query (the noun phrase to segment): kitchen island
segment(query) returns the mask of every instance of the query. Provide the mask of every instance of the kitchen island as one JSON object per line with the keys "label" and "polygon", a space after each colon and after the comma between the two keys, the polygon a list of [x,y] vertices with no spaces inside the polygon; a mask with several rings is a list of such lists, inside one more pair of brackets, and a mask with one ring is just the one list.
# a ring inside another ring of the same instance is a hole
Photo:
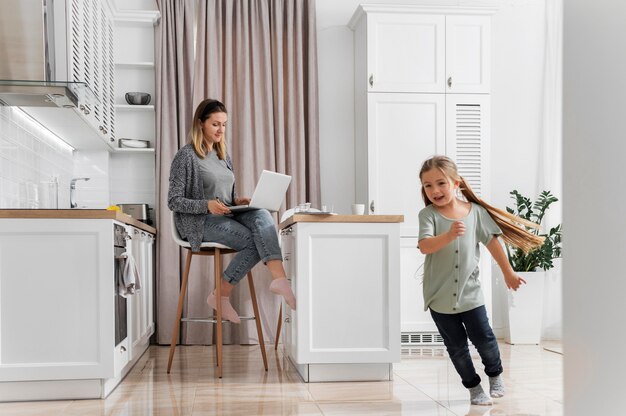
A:
{"label": "kitchen island", "polygon": [[286,273],[298,300],[297,310],[292,310],[283,302],[282,337],[285,352],[305,382],[392,380],[392,364],[400,361],[400,262],[399,258],[400,240],[399,233],[403,215],[328,215],[296,214],[279,224]]}
{"label": "kitchen island", "polygon": [[[153,295],[153,254],[156,229],[117,211],[80,210],[0,210],[0,401],[104,398],[113,390],[146,350],[154,330]],[[121,294],[120,277],[129,257],[134,258],[141,289]]]}

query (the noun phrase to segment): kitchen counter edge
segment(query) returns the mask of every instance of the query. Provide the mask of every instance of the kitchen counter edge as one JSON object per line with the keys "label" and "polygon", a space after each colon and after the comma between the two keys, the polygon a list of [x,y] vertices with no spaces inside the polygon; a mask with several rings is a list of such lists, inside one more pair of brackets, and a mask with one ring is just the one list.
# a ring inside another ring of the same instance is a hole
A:
{"label": "kitchen counter edge", "polygon": [[115,220],[138,228],[153,234],[157,234],[156,228],[137,220],[130,216],[119,211],[112,211],[101,209],[61,209],[57,210],[51,209],[0,209],[0,218],[17,219],[108,219]]}
{"label": "kitchen counter edge", "polygon": [[295,214],[279,224],[279,229],[283,229],[299,222],[312,222],[335,223],[399,223],[404,222],[404,215],[336,215],[332,214],[326,215]]}

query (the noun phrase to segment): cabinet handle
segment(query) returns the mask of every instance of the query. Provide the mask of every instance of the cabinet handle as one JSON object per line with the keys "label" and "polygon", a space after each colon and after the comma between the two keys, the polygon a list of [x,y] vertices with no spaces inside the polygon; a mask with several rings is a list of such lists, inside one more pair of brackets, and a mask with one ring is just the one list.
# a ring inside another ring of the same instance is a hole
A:
{"label": "cabinet handle", "polygon": [[283,261],[289,261],[289,256],[287,255],[285,255]]}
{"label": "cabinet handle", "polygon": [[370,204],[370,211],[373,213],[375,210],[374,200],[372,200]]}
{"label": "cabinet handle", "polygon": [[123,346],[121,346],[120,349],[120,353],[122,353],[126,351],[127,349]]}
{"label": "cabinet handle", "polygon": [[281,230],[280,234],[283,235],[289,235],[293,232],[292,227],[289,227],[289,228]]}
{"label": "cabinet handle", "polygon": [[452,77],[449,77],[447,81],[447,84],[450,89],[452,86]]}
{"label": "cabinet handle", "polygon": [[373,78],[373,74],[371,74],[369,78],[369,81],[370,87],[373,87],[374,80]]}
{"label": "cabinet handle", "polygon": [[284,320],[285,323],[289,323],[290,322],[290,318],[288,317],[287,316]]}

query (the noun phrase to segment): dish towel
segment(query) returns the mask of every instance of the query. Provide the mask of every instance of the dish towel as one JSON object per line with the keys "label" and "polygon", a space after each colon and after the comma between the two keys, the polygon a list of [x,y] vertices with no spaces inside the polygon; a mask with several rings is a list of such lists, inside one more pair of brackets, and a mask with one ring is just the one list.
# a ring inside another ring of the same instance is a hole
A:
{"label": "dish towel", "polygon": [[119,294],[124,297],[135,294],[139,290],[141,289],[141,284],[140,275],[133,256],[130,253],[126,252],[120,255],[120,259],[124,259],[123,264],[123,269],[121,275],[121,280],[119,283]]}

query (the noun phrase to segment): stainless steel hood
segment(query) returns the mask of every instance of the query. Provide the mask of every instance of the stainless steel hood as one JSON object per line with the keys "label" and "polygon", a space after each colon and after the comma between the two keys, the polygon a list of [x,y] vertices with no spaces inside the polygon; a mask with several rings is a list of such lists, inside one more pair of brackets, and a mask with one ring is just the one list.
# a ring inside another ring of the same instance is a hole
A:
{"label": "stainless steel hood", "polygon": [[97,99],[86,83],[69,81],[68,60],[66,48],[56,48],[55,45],[65,45],[65,30],[66,2],[62,0],[0,0],[0,105],[17,106],[56,107],[68,108],[77,107],[79,102],[93,104],[97,103]]}

